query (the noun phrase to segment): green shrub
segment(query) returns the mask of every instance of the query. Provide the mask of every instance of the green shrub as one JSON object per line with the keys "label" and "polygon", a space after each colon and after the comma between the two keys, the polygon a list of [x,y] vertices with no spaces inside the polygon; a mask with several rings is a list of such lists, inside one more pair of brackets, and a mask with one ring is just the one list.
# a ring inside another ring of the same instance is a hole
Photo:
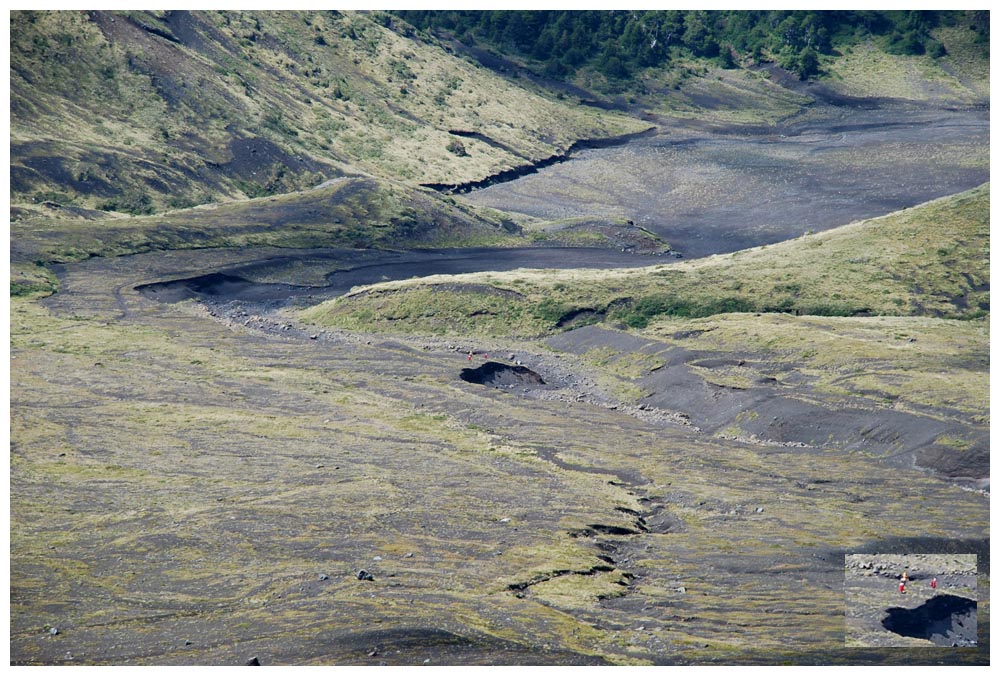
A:
{"label": "green shrub", "polygon": [[463,143],[458,139],[452,139],[445,149],[459,157],[465,157],[469,155]]}
{"label": "green shrub", "polygon": [[555,324],[563,317],[574,309],[574,306],[550,298],[546,298],[537,304],[532,312],[535,317],[551,323]]}
{"label": "green shrub", "polygon": [[104,211],[113,211],[123,213],[128,213],[134,215],[145,215],[152,214],[154,211],[152,199],[150,195],[144,191],[140,190],[127,190],[124,194],[116,198],[103,202],[98,208]]}

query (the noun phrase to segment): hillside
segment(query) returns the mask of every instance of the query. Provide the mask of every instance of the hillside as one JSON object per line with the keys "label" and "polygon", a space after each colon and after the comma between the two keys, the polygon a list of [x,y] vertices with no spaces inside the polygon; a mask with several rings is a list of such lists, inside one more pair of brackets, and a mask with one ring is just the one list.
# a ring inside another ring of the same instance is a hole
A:
{"label": "hillside", "polygon": [[[52,215],[37,206],[46,200],[67,207],[140,214],[307,189],[339,176],[364,175],[411,185],[469,183],[564,154],[578,140],[608,138],[649,129],[651,125],[610,108],[667,117],[770,124],[808,109],[813,94],[782,78],[789,50],[812,49],[809,40],[822,38],[820,80],[839,96],[889,96],[967,106],[988,98],[988,30],[974,13],[926,13],[916,17],[864,17],[865,32],[847,34],[858,19],[851,13],[585,12],[568,21],[560,12],[527,13],[545,26],[535,37],[545,47],[502,39],[518,26],[522,12],[403,12],[418,28],[384,12],[18,11],[11,13],[11,197],[15,220]],[[599,59],[546,69],[559,41],[577,35]],[[923,41],[908,52],[892,41],[905,29]],[[624,59],[625,69],[608,80],[608,60]],[[726,49],[748,58],[719,62]]]}
{"label": "hillside", "polygon": [[[530,225],[527,241],[596,246],[636,245],[647,250],[665,250],[672,244],[641,228],[625,233],[627,217],[596,208],[550,226],[521,215],[459,204],[421,187],[481,184],[496,176],[514,176],[563,157],[573,148],[670,124],[769,125],[815,113],[817,100],[839,96],[888,95],[935,105],[977,105],[988,98],[988,64],[973,17],[957,14],[926,29],[926,39],[947,47],[945,56],[892,54],[874,33],[838,55],[824,55],[822,85],[806,87],[773,63],[734,68],[683,46],[633,72],[628,100],[606,92],[605,83],[585,64],[554,79],[534,74],[541,62],[509,52],[504,56],[414,27],[398,17],[380,12],[16,12],[11,14],[11,219],[14,224],[14,258],[20,279],[37,273],[20,264],[180,247],[261,245],[378,246],[513,244]],[[196,206],[217,204],[208,223]],[[736,27],[720,23],[714,27],[732,38]],[[291,230],[267,226],[268,219],[297,226]],[[627,14],[611,12],[603,20],[623,21]],[[326,193],[334,193],[332,206],[321,202]],[[341,187],[311,192],[334,181]],[[603,28],[592,39],[608,39]]]}
{"label": "hillside", "polygon": [[416,39],[378,23],[379,14],[324,12],[18,12],[11,14],[11,111],[12,205],[25,207],[47,200],[68,206],[142,214],[206,203],[270,195],[312,187],[337,176],[361,174],[408,183],[463,183],[565,152],[575,141],[638,132],[650,126],[620,115],[576,106],[528,90],[453,55],[436,41]]}
{"label": "hillside", "polygon": [[[990,664],[990,149],[988,12],[772,11],[385,12],[299,11],[16,11],[10,13],[10,665],[16,666],[854,665]],[[912,591],[901,596],[894,577],[902,564],[912,572]]]}
{"label": "hillside", "polygon": [[304,317],[318,324],[368,330],[410,331],[445,334],[513,335],[532,336],[558,331],[583,322],[606,321],[641,328],[658,315],[700,317],[729,312],[774,312],[810,315],[879,315],[972,318],[989,312],[989,185],[879,218],[773,245],[696,260],[637,269],[594,271],[529,271],[477,274],[396,282],[365,288],[307,311]]}
{"label": "hillside", "polygon": [[[989,13],[984,11],[758,10],[687,10],[535,11],[429,11],[413,10],[396,12],[416,26],[446,38],[485,63],[499,63],[504,70],[597,92],[618,105],[663,107],[675,114],[706,108],[707,97],[724,106],[740,107],[740,72],[776,65],[797,79],[823,81],[847,96],[869,95],[934,100],[977,98],[982,92],[976,86],[986,80],[979,71],[989,58]],[[717,76],[729,80],[729,90],[704,91]],[[861,94],[864,82],[881,88]]]}

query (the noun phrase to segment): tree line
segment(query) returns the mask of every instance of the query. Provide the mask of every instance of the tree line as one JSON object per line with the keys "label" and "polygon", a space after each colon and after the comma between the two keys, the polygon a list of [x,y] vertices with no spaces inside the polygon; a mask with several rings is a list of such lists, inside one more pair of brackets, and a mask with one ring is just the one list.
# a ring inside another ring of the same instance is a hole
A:
{"label": "tree line", "polygon": [[945,54],[944,46],[932,37],[933,28],[944,25],[967,25],[988,50],[989,11],[773,11],[699,10],[605,11],[403,10],[392,12],[416,28],[449,35],[467,45],[479,44],[538,63],[540,73],[553,78],[568,78],[581,68],[593,69],[613,80],[627,80],[638,70],[649,67],[667,67],[673,59],[695,57],[715,59],[725,68],[774,61],[805,79],[819,74],[820,54],[830,54],[838,47],[874,38],[890,53],[939,57]]}

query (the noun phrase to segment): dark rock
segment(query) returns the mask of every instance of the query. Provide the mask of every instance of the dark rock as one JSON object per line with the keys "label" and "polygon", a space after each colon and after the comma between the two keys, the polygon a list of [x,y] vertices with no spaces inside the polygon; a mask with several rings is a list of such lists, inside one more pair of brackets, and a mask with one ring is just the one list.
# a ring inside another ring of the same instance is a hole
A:
{"label": "dark rock", "polygon": [[261,666],[261,664],[258,657],[255,656],[246,662],[247,667],[248,666]]}
{"label": "dark rock", "polygon": [[319,580],[324,581],[329,579],[328,575],[324,574],[320,574],[318,577]]}
{"label": "dark rock", "polygon": [[365,581],[374,581],[374,576],[369,572],[365,570],[360,570],[357,574],[357,579]]}

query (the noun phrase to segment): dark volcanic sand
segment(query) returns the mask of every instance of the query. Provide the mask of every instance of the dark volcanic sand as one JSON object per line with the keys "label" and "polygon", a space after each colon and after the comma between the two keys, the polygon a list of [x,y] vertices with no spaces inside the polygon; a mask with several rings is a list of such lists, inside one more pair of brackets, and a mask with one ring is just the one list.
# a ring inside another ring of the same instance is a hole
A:
{"label": "dark volcanic sand", "polygon": [[[224,267],[225,273],[212,272],[144,284],[136,289],[148,297],[165,302],[176,302],[190,297],[218,302],[243,301],[265,305],[272,308],[289,303],[312,304],[344,294],[354,287],[386,281],[441,274],[458,274],[485,270],[502,271],[524,268],[602,268],[634,267],[675,260],[669,257],[651,257],[598,248],[524,248],[504,249],[482,248],[402,251],[350,250],[269,250]],[[253,283],[263,269],[272,274],[285,268],[294,269],[295,265],[306,265],[320,270],[326,283],[311,285],[276,283]]]}
{"label": "dark volcanic sand", "polygon": [[989,110],[929,110],[887,105],[873,109],[825,106],[814,110],[809,121],[760,129],[733,128],[707,131],[690,124],[670,122],[654,137],[636,139],[621,147],[582,151],[567,162],[547,167],[513,182],[497,184],[461,197],[475,204],[512,211],[547,220],[584,216],[625,217],[663,237],[671,246],[688,257],[698,257],[771,243],[886,213],[971,188],[989,180],[989,170],[968,162],[976,156],[988,167]]}
{"label": "dark volcanic sand", "polygon": [[[12,511],[29,514],[12,539],[12,660],[19,664],[244,664],[254,656],[263,664],[585,664],[631,657],[654,663],[985,663],[988,640],[969,650],[929,648],[905,652],[845,647],[842,551],[860,551],[869,538],[899,537],[918,529],[929,512],[942,541],[914,546],[967,551],[988,533],[988,496],[850,451],[761,446],[725,439],[617,400],[597,383],[601,375],[574,355],[506,345],[363,336],[288,326],[282,319],[224,310],[212,322],[202,307],[154,302],[133,290],[151,279],[175,279],[212,266],[240,267],[240,252],[187,251],[88,261],[59,270],[63,290],[43,303],[53,316],[76,323],[64,335],[92,326],[118,342],[38,355],[22,337],[12,355],[12,411],[44,413],[46,435],[36,440],[20,434],[12,448]],[[519,372],[513,389],[462,381],[461,372],[490,362],[522,361],[545,385]],[[979,598],[979,631],[988,638],[988,604]],[[374,581],[357,580],[359,569],[373,571]]]}
{"label": "dark volcanic sand", "polygon": [[[266,664],[585,664],[633,658],[655,663],[988,663],[988,599],[979,599],[978,649],[845,650],[843,564],[830,551],[857,551],[867,540],[901,538],[921,529],[922,515],[934,509],[932,531],[945,541],[982,542],[988,531],[988,496],[844,447],[824,451],[750,444],[700,431],[728,400],[708,396],[699,382],[688,401],[695,424],[659,414],[671,383],[691,375],[684,361],[663,373],[650,407],[626,406],[596,384],[601,375],[576,356],[510,346],[394,339],[295,328],[267,313],[282,304],[316,302],[357,284],[436,272],[648,263],[663,260],[592,250],[545,249],[467,252],[385,252],[191,251],[94,260],[59,269],[62,290],[43,305],[71,327],[64,334],[21,337],[12,353],[12,445],[11,658],[17,664],[245,664],[253,657]],[[595,150],[516,182],[491,187],[467,199],[546,217],[602,213],[633,218],[691,257],[732,250],[876,215],[980,184],[988,172],[962,168],[956,157],[989,145],[985,112],[842,110],[819,128],[804,124],[754,135],[677,129],[618,148]],[[513,352],[551,391],[510,370],[507,391],[461,380],[472,348],[501,360]],[[58,344],[76,331],[91,330],[105,345]],[[863,434],[870,421],[857,419],[844,434]],[[208,307],[160,303],[194,297]],[[372,582],[355,577],[360,567],[375,572]],[[23,434],[25,419],[38,425],[36,436]],[[801,419],[824,412],[799,407]]]}

